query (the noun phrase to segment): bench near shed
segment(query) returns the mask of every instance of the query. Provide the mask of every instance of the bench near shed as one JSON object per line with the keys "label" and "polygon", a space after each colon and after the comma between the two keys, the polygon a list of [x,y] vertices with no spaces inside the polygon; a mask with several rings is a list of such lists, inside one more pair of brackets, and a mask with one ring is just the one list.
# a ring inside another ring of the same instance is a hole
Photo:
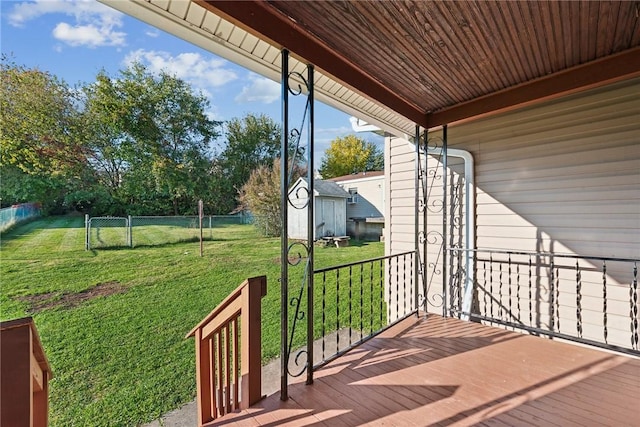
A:
{"label": "bench near shed", "polygon": [[350,238],[349,236],[326,236],[328,237],[323,237],[317,240],[324,246],[327,246],[333,244],[337,247],[344,247],[349,246],[349,242]]}

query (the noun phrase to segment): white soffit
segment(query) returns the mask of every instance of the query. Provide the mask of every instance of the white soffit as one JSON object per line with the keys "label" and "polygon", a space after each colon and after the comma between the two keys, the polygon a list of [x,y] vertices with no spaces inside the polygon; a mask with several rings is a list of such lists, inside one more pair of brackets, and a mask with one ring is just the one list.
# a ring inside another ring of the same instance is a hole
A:
{"label": "white soffit", "polygon": [[[275,81],[280,81],[281,56],[279,49],[223,19],[190,0],[99,0],[100,2],[202,48],[219,56]],[[402,116],[376,103],[338,82],[330,76],[323,74],[321,70],[316,69],[314,86],[316,99],[344,112],[350,114],[397,136],[412,135],[415,131],[414,123]],[[304,65],[291,56],[290,61],[290,70],[299,72],[304,71]]]}

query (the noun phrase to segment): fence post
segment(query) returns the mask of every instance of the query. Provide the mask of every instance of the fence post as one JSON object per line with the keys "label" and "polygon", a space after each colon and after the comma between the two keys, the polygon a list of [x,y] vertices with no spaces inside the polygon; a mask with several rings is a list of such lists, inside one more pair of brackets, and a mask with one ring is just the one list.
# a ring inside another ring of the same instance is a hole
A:
{"label": "fence post", "polygon": [[241,324],[241,345],[242,349],[241,356],[242,398],[241,401],[247,408],[262,399],[261,390],[261,300],[267,293],[267,285],[266,276],[262,276],[247,279],[247,284],[242,291],[242,300],[246,315]]}
{"label": "fence post", "polygon": [[132,248],[133,247],[132,230],[132,216],[130,215],[128,215],[127,220],[128,222],[127,227],[128,237],[127,235],[128,241],[128,246]]}
{"label": "fence post", "polygon": [[198,202],[198,207],[199,229],[200,251],[200,257],[204,256],[203,255],[203,205],[203,201],[200,199]]}
{"label": "fence post", "polygon": [[85,250],[89,250],[90,248],[90,221],[89,214],[85,214]]}

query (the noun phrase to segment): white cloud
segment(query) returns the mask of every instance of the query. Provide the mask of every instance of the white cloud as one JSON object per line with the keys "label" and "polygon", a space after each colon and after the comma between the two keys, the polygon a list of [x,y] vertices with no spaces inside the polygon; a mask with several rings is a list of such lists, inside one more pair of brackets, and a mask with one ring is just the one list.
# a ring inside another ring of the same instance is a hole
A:
{"label": "white cloud", "polygon": [[167,52],[159,51],[149,51],[142,49],[130,52],[123,61],[127,66],[135,62],[139,62],[146,66],[151,72],[156,73],[164,71],[188,82],[200,89],[206,92],[208,88],[215,88],[223,86],[232,81],[237,79],[238,77],[234,70],[229,67],[229,63],[226,60],[214,58],[207,59],[198,53],[183,53],[173,56]]}
{"label": "white cloud", "polygon": [[281,88],[280,84],[269,79],[257,76],[253,74],[249,76],[250,84],[243,87],[241,93],[236,96],[235,101],[239,103],[260,102],[260,103],[269,104],[274,102],[281,98]]}
{"label": "white cloud", "polygon": [[63,22],[57,25],[53,30],[53,34],[55,38],[74,47],[81,46],[86,46],[92,48],[100,46],[121,46],[125,44],[126,33],[113,31],[112,29],[104,26],[98,27],[94,25],[82,25],[72,26]]}
{"label": "white cloud", "polygon": [[122,20],[123,14],[94,0],[37,0],[28,2],[22,2],[15,5],[8,16],[9,23],[14,26],[21,27],[27,22],[48,14],[62,14],[73,18],[73,22],[59,22],[53,30],[52,34],[58,40],[72,46],[87,46],[93,48],[100,46],[125,46],[126,33],[116,30],[123,25]]}
{"label": "white cloud", "polygon": [[94,0],[37,0],[17,3],[9,14],[8,18],[11,25],[20,26],[28,21],[47,14],[58,13],[73,16],[79,21],[88,22],[88,20],[96,15],[102,15],[111,19],[115,17],[121,16],[121,13],[102,4]]}
{"label": "white cloud", "polygon": [[156,38],[159,37],[160,33],[156,30],[150,30],[145,32],[146,35],[152,38]]}

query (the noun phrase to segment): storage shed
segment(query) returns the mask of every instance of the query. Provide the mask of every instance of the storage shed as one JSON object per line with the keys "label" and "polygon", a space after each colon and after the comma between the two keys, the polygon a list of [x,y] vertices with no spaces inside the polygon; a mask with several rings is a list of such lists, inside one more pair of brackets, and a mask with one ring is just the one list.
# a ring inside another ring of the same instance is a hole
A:
{"label": "storage shed", "polygon": [[[346,235],[346,200],[350,197],[349,193],[333,182],[321,180],[314,180],[314,222],[315,226],[314,239],[318,239],[323,237],[342,236]],[[307,209],[309,197],[307,178],[299,178],[289,191],[288,218],[288,236],[293,239],[307,239]]]}

